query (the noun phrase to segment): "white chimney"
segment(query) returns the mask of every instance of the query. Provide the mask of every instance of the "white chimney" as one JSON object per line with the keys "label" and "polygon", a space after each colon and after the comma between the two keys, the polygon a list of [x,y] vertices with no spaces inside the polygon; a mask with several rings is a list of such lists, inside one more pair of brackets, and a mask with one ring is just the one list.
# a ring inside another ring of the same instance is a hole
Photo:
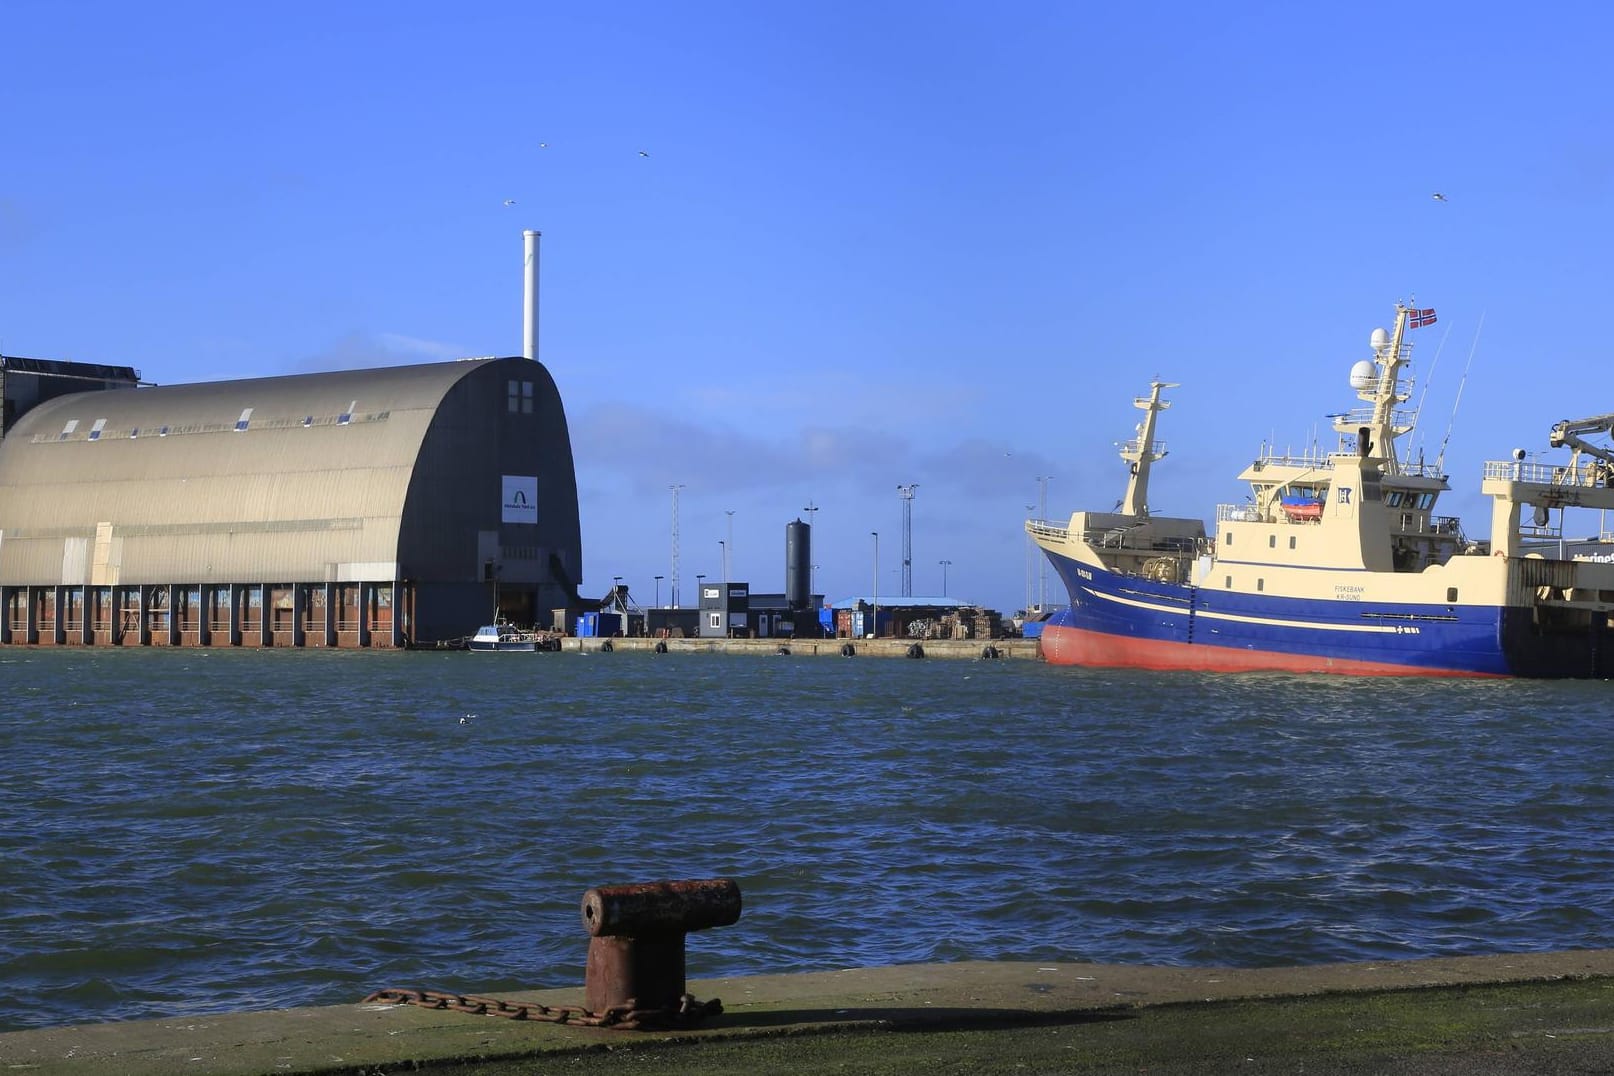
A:
{"label": "white chimney", "polygon": [[525,256],[523,345],[523,357],[536,360],[538,356],[538,298],[539,276],[539,249],[540,231],[524,230]]}

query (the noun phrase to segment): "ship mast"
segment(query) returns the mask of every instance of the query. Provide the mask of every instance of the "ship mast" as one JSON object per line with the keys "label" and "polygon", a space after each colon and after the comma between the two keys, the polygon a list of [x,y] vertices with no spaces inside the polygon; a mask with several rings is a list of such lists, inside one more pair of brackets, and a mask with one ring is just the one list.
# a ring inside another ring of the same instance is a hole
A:
{"label": "ship mast", "polygon": [[[1398,302],[1393,332],[1387,341],[1381,329],[1374,332],[1374,363],[1380,368],[1377,376],[1366,385],[1359,385],[1359,398],[1373,404],[1369,415],[1357,414],[1335,417],[1335,429],[1342,434],[1356,434],[1361,454],[1379,456],[1385,461],[1384,472],[1392,474],[1400,473],[1394,441],[1414,429],[1405,414],[1398,415],[1394,408],[1409,399],[1410,393],[1401,391],[1399,370],[1406,364],[1404,341],[1414,309]],[[1361,448],[1360,441],[1364,428],[1368,441],[1366,448]]]}
{"label": "ship mast", "polygon": [[1120,456],[1129,463],[1130,475],[1121,508],[1123,514],[1143,517],[1148,515],[1147,492],[1150,465],[1167,455],[1165,448],[1154,441],[1157,414],[1170,406],[1168,402],[1160,399],[1162,389],[1178,387],[1176,383],[1153,381],[1151,385],[1151,395],[1146,398],[1135,398],[1134,405],[1147,413],[1138,427],[1138,437],[1120,446]]}

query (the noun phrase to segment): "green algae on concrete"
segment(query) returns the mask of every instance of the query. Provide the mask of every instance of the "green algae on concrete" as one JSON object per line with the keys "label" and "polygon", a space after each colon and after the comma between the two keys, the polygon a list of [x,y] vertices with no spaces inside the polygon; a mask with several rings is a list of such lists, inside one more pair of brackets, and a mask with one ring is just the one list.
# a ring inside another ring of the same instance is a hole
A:
{"label": "green algae on concrete", "polygon": [[[0,1073],[249,1076],[273,1073],[385,1074],[418,1071],[484,1076],[555,1072],[925,1072],[1260,1072],[1417,1073],[1614,1072],[1614,949],[1257,969],[974,962],[715,979],[689,983],[698,998],[721,997],[726,1011],[708,1026],[675,1034],[608,1031],[387,1004],[364,1004],[50,1028],[0,1034]],[[559,1006],[580,1004],[581,989],[513,991],[509,998]]]}
{"label": "green algae on concrete", "polygon": [[864,1029],[740,1039],[667,1039],[613,1043],[574,1053],[492,1063],[433,1066],[426,1071],[443,1076],[534,1076],[545,1072],[593,1076],[628,1073],[638,1076],[698,1072],[706,1076],[754,1076],[760,1072],[835,1073],[859,1076],[1061,1073],[1147,1073],[1153,1076],[1200,1076],[1207,1073],[1278,1074],[1461,1073],[1470,1076],[1528,1073],[1605,1073],[1614,1071],[1614,979],[1458,987],[1145,1007],[1119,1012],[1045,1018],[1027,1025],[940,1030]]}

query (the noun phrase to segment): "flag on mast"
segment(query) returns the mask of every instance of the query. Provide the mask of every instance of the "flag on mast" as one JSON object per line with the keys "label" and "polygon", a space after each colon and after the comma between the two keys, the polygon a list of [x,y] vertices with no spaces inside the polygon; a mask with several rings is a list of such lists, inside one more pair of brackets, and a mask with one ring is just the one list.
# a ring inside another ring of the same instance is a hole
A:
{"label": "flag on mast", "polygon": [[1416,329],[1436,322],[1436,312],[1432,307],[1423,309],[1413,309],[1409,311],[1409,321],[1410,327]]}

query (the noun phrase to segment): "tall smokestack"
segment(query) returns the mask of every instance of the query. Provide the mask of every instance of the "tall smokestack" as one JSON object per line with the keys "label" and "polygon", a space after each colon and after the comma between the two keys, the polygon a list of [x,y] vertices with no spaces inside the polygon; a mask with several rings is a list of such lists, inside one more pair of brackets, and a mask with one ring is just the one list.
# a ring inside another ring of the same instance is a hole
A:
{"label": "tall smokestack", "polygon": [[540,231],[524,230],[525,260],[524,293],[523,354],[526,358],[536,360],[538,356],[538,299],[539,277],[539,249]]}

